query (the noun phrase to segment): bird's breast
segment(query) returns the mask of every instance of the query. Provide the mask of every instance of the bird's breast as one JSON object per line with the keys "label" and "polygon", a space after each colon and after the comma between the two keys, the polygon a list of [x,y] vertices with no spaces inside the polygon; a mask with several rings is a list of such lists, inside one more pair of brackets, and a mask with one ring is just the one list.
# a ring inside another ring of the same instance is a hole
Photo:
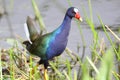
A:
{"label": "bird's breast", "polygon": [[56,35],[56,38],[55,36],[53,40],[52,38],[49,44],[49,46],[47,50],[47,56],[50,60],[51,59],[56,56],[60,55],[62,52],[63,54],[63,52],[65,49],[68,41],[66,37],[66,39],[61,37],[58,35]]}

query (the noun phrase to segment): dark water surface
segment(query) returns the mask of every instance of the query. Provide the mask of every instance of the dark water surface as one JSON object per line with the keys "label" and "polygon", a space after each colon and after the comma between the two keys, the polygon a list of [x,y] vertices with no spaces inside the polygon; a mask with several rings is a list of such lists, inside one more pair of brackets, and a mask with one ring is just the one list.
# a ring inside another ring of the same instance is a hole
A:
{"label": "dark water surface", "polygon": [[[28,15],[33,16],[34,16],[34,14],[31,1],[29,0],[13,0],[13,2],[10,0],[5,0],[6,7],[8,12],[11,24],[13,31],[13,33],[18,35],[22,37],[23,39],[27,39],[26,38],[24,31],[24,27],[23,24],[24,24]],[[50,32],[57,28],[61,23],[64,17],[66,9],[69,7],[67,0],[36,0],[42,15],[48,32]],[[101,15],[100,16],[105,24],[110,25],[119,25],[120,23],[120,9],[119,11],[120,5],[120,1],[118,0],[91,0],[93,13],[93,20],[95,25],[98,26],[100,25],[100,23],[97,17],[97,15]],[[71,29],[69,39],[68,47],[72,50],[76,52],[77,51],[77,47],[78,43],[81,47],[82,45],[81,37],[80,35],[78,27],[75,21],[76,20],[73,20],[71,25]],[[3,16],[0,20],[0,48],[8,48],[8,44],[5,41],[5,39],[11,37],[11,32],[5,16]],[[86,44],[87,48],[86,49],[86,53],[90,54],[90,44],[91,46],[93,41],[92,37],[92,33],[91,31],[86,24],[86,22],[85,21],[80,24],[80,25],[82,29]],[[84,20],[83,6],[84,7],[86,11],[88,16],[90,15],[89,11],[88,0],[70,0],[72,1],[72,5],[78,8],[80,13]],[[104,33],[104,32],[98,30],[99,32],[100,41],[103,37],[105,41],[107,46],[109,46],[109,43]],[[0,7],[3,5],[1,1],[1,3],[2,5]],[[114,39],[112,35],[111,38],[113,38]],[[82,51],[81,48],[80,51]]]}

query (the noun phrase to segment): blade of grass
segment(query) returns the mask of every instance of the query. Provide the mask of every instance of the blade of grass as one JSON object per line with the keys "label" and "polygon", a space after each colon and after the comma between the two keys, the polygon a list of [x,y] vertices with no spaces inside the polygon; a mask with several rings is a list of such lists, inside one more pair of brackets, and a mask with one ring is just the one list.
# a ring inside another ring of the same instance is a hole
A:
{"label": "blade of grass", "polygon": [[118,58],[119,61],[120,59],[119,54],[116,49],[115,46],[110,37],[106,30],[104,25],[99,15],[98,14],[98,18],[101,24],[104,31],[106,35],[106,36],[110,42],[110,43],[112,46],[112,47],[114,50]]}
{"label": "blade of grass", "polygon": [[114,37],[120,41],[120,38],[109,28],[106,24],[105,26],[114,36]]}
{"label": "blade of grass", "polygon": [[69,80],[72,80],[71,71],[71,66],[69,61],[67,60],[66,60],[67,72],[68,72]]}
{"label": "blade of grass", "polygon": [[120,80],[120,74],[117,73],[113,71],[112,72],[116,80]]}
{"label": "blade of grass", "polygon": [[87,59],[90,64],[98,75],[99,71],[98,70],[92,61],[87,57]]}
{"label": "blade of grass", "polygon": [[77,23],[79,30],[82,42],[83,47],[81,60],[82,62],[85,54],[86,42],[85,42],[82,30],[81,25],[80,27],[78,20]]}
{"label": "blade of grass", "polygon": [[91,80],[89,74],[88,66],[88,62],[86,60],[81,67],[82,67],[82,73],[81,77],[82,79],[80,80]]}
{"label": "blade of grass", "polygon": [[15,74],[13,61],[13,49],[12,47],[9,51],[10,57],[10,76],[11,80],[15,80]]}
{"label": "blade of grass", "polygon": [[63,76],[61,72],[56,68],[53,62],[50,62],[51,67],[53,68],[60,78],[61,77]]}
{"label": "blade of grass", "polygon": [[31,80],[33,79],[33,75],[32,71],[33,65],[32,57],[30,55],[30,77],[29,75],[30,79]]}
{"label": "blade of grass", "polygon": [[[99,37],[97,31],[96,32],[95,27],[93,22],[92,9],[91,0],[88,0],[88,2],[90,13],[90,19],[88,16],[86,12],[84,6],[83,8],[82,6],[85,17],[85,19],[92,32],[93,38],[93,42],[92,46],[94,50],[96,50],[98,43]],[[92,61],[94,61],[96,57],[95,58],[95,53],[93,52],[91,53]]]}
{"label": "blade of grass", "polygon": [[93,24],[93,18],[92,11],[92,7],[91,0],[88,0],[88,2],[90,13],[90,20]]}
{"label": "blade of grass", "polygon": [[93,18],[92,11],[92,7],[91,0],[88,0],[89,9],[90,13],[90,20],[89,17],[88,18],[87,14],[84,7],[82,7],[85,17],[85,19],[87,23],[90,27],[93,34],[95,44],[96,42],[97,44],[98,36],[98,35],[95,29],[95,27],[93,23]]}
{"label": "blade of grass", "polygon": [[75,57],[71,54],[73,52],[68,48],[65,49],[65,50],[67,54],[71,57],[72,60],[76,61]]}
{"label": "blade of grass", "polygon": [[67,80],[71,80],[69,76],[66,71],[63,71],[64,75],[66,76]]}
{"label": "blade of grass", "polygon": [[46,31],[45,24],[44,23],[40,12],[35,1],[36,0],[32,0],[32,4],[35,14],[35,15],[38,20],[38,21],[41,31]]}
{"label": "blade of grass", "polygon": [[77,73],[75,69],[74,72],[74,80],[77,80]]}

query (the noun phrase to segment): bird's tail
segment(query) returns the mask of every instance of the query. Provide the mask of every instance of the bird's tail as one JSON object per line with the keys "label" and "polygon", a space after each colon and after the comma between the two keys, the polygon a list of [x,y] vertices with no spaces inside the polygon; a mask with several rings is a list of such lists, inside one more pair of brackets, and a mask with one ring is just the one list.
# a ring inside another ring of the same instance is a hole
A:
{"label": "bird's tail", "polygon": [[24,23],[24,28],[26,36],[30,44],[32,44],[32,41],[30,40],[30,36],[28,28],[26,23]]}

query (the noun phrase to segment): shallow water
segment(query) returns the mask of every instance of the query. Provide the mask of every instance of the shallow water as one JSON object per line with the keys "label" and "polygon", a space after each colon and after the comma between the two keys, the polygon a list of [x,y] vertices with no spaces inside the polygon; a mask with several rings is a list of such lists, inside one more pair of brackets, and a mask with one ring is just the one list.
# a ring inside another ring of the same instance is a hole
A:
{"label": "shallow water", "polygon": [[[34,15],[33,9],[30,0],[14,0],[13,2],[9,0],[10,1],[6,0],[5,1],[10,20],[13,32],[16,36],[16,34],[20,36],[24,39],[26,40],[26,37],[24,32],[24,28],[23,24],[25,23],[26,19],[27,16],[29,15],[33,17]],[[64,17],[65,13],[66,10],[69,6],[68,2],[64,0],[44,0],[36,0],[44,20],[46,27],[48,31],[49,32],[50,32],[57,28],[61,23]],[[93,13],[93,20],[96,27],[100,25],[100,23],[97,17],[97,15],[101,15],[100,16],[105,24],[110,25],[119,25],[120,19],[120,9],[119,11],[120,5],[120,1],[118,0],[91,0]],[[75,52],[77,52],[77,46],[79,43],[80,47],[82,47],[82,43],[81,38],[79,31],[79,30],[75,21],[76,20],[73,20],[71,26],[72,26],[71,29],[69,39],[68,47]],[[6,43],[5,39],[11,37],[11,33],[9,25],[7,23],[6,16],[3,16],[0,20],[0,47],[3,48],[7,48],[10,46]],[[86,22],[81,22],[80,25],[82,29],[86,44],[86,53],[89,54],[90,54],[90,44],[91,46],[93,41],[92,37],[92,33],[88,26],[87,27]],[[72,5],[78,8],[80,13],[84,20],[83,6],[84,7],[87,13],[87,15],[90,15],[89,11],[88,0],[70,0],[72,1]],[[103,37],[104,38],[106,45],[109,46],[109,43],[104,33],[104,32],[98,30],[99,32],[100,41]],[[80,48],[80,55],[82,51],[82,48]],[[113,36],[110,37],[114,40]],[[13,38],[13,35],[12,36]]]}

